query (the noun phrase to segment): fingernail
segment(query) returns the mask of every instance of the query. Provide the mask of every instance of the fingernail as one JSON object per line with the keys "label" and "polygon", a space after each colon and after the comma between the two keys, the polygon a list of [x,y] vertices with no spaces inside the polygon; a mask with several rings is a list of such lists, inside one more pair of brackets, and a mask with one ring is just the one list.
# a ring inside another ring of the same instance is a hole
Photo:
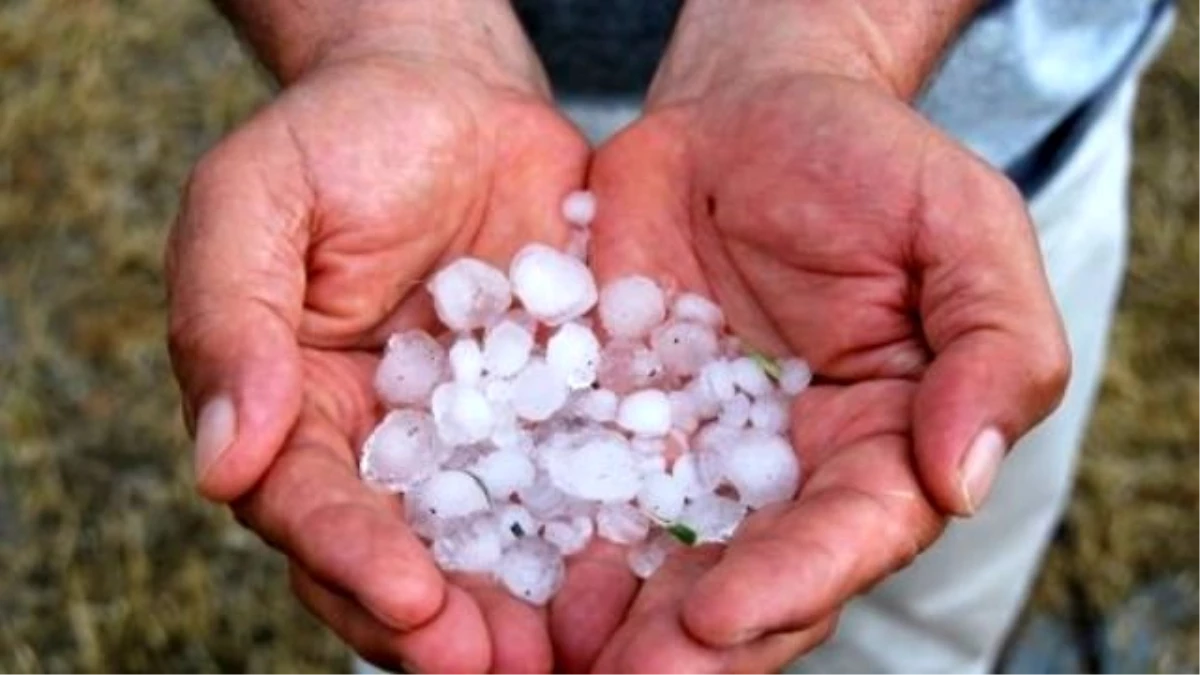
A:
{"label": "fingernail", "polygon": [[210,401],[202,408],[197,419],[195,441],[195,467],[197,479],[202,479],[228,448],[234,439],[236,420],[236,413],[232,400],[225,396],[221,396]]}
{"label": "fingernail", "polygon": [[997,472],[1006,452],[1006,443],[1002,434],[995,427],[987,427],[979,433],[971,444],[960,466],[959,474],[960,488],[968,515],[973,514],[980,508],[990,492]]}

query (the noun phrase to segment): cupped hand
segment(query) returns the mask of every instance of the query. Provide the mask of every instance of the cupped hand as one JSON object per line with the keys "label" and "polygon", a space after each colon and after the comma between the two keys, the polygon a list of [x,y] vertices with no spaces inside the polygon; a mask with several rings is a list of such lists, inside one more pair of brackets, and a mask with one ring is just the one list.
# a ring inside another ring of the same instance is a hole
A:
{"label": "cupped hand", "polygon": [[398,499],[369,490],[356,475],[356,448],[381,415],[370,383],[382,344],[395,329],[432,324],[433,312],[422,284],[440,264],[466,253],[502,264],[528,240],[563,244],[567,233],[559,211],[563,196],[582,185],[589,149],[576,130],[553,110],[541,82],[485,76],[447,60],[398,52],[361,54],[316,66],[208,154],[195,169],[168,250],[171,354],[196,437],[199,489],[211,499],[231,503],[242,521],[289,557],[293,588],[301,600],[363,656],[379,664],[436,671],[547,670],[552,661],[545,612],[514,600],[493,584],[469,577],[442,578],[420,541],[406,528]]}
{"label": "cupped hand", "polygon": [[635,594],[620,626],[590,642],[597,671],[772,671],[824,640],[844,602],[908,563],[938,536],[949,514],[968,515],[979,509],[1005,451],[1055,406],[1065,387],[1069,358],[1031,227],[1019,195],[1005,179],[934,128],[880,86],[830,75],[781,73],[765,78],[733,78],[696,96],[651,105],[649,114],[599,150],[589,178],[601,208],[594,226],[595,264],[601,279],[636,271],[715,296],[736,333],[761,352],[804,356],[816,372],[815,384],[794,401],[792,438],[805,475],[796,500],[752,515],[726,548],[704,547],[675,557]]}

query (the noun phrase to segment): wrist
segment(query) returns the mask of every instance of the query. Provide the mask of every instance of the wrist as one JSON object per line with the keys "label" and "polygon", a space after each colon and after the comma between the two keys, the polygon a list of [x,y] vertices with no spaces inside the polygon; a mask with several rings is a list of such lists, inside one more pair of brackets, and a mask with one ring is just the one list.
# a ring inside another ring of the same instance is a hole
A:
{"label": "wrist", "polygon": [[706,90],[729,83],[790,74],[811,74],[844,77],[875,86],[901,99],[912,99],[959,26],[978,6],[981,0],[924,0],[901,4],[887,0],[688,0],[650,93],[650,105],[661,105],[702,96]]}
{"label": "wrist", "polygon": [[314,69],[334,63],[377,56],[399,56],[408,60],[444,63],[469,71],[488,82],[548,96],[548,86],[537,58],[507,0],[319,0],[298,6],[291,0],[218,0],[267,68],[286,86]]}

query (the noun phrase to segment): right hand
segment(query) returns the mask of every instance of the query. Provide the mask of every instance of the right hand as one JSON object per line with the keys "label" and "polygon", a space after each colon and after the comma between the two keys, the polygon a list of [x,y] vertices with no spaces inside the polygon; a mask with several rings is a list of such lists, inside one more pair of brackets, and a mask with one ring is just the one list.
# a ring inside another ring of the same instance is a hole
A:
{"label": "right hand", "polygon": [[512,73],[499,69],[502,57],[471,64],[464,53],[486,53],[494,44],[455,45],[449,57],[412,52],[360,51],[350,56],[329,55],[300,76],[274,101],[219,144],[197,165],[167,247],[171,356],[196,441],[199,490],[209,499],[230,503],[241,521],[289,557],[292,586],[301,601],[365,658],[381,665],[434,671],[549,670],[552,659],[545,612],[517,601],[492,583],[466,577],[444,578],[403,519],[398,499],[369,490],[356,473],[356,449],[380,416],[371,384],[382,343],[394,330],[432,324],[433,313],[422,283],[440,264],[467,253],[502,265],[526,241],[564,244],[567,229],[559,212],[563,196],[583,183],[589,147],[575,129],[555,112],[536,64]]}

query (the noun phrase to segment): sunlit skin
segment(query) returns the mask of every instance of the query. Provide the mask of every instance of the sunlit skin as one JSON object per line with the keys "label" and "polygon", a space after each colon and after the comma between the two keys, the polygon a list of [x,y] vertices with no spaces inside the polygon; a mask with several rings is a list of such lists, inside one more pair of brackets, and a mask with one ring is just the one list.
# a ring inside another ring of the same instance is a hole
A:
{"label": "sunlit skin", "polygon": [[[355,650],[380,665],[432,671],[710,671],[774,669],[821,642],[834,627],[840,607],[929,546],[952,514],[967,515],[980,506],[964,488],[959,464],[967,446],[987,427],[1011,444],[1054,407],[1066,383],[1066,350],[1023,203],[1006,181],[917,116],[885,83],[802,69],[731,78],[673,97],[670,77],[660,78],[644,119],[594,152],[553,107],[535,68],[473,68],[468,61],[361,48],[298,72],[281,95],[203,158],[190,183],[168,250],[172,354],[190,424],[223,398],[236,410],[235,438],[216,459],[198,464],[200,490],[211,499],[231,503],[241,521],[288,556],[296,596]],[[796,502],[755,513],[727,548],[706,545],[674,558],[649,582],[638,584],[617,547],[598,542],[569,562],[565,586],[546,608],[531,608],[486,579],[438,572],[423,545],[404,524],[399,501],[366,488],[356,473],[356,449],[381,413],[370,385],[382,343],[397,329],[434,323],[423,281],[449,259],[470,254],[502,265],[526,242],[566,243],[561,199],[586,184],[600,199],[590,256],[601,281],[634,271],[717,298],[738,334],[761,351],[809,358],[819,379],[794,405],[792,437],[806,474]]]}

